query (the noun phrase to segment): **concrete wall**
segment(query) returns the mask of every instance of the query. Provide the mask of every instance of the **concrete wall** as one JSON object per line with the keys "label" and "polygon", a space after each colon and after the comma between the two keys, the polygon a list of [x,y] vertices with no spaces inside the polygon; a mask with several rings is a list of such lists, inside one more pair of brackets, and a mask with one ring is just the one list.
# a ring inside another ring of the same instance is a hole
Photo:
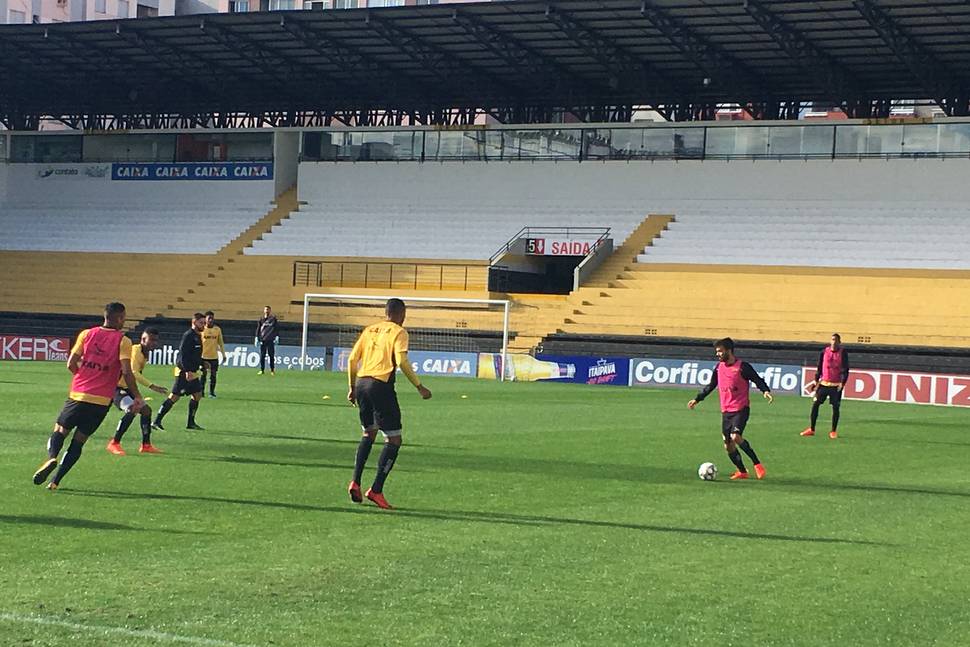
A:
{"label": "concrete wall", "polygon": [[276,132],[274,139],[274,159],[275,193],[278,196],[297,181],[299,164],[299,156],[300,134],[296,132]]}

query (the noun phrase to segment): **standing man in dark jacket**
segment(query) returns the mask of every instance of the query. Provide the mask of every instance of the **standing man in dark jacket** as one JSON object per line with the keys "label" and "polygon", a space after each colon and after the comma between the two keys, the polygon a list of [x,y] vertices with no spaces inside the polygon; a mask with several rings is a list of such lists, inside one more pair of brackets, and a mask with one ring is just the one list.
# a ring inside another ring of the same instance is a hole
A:
{"label": "standing man in dark jacket", "polygon": [[257,322],[255,343],[260,347],[260,369],[258,374],[262,375],[265,370],[265,361],[268,354],[269,357],[270,371],[272,375],[275,375],[275,345],[278,340],[278,320],[272,313],[271,306],[264,306],[263,315]]}
{"label": "standing man in dark jacket", "polygon": [[163,430],[162,420],[182,395],[188,395],[192,398],[189,403],[188,418],[186,429],[203,430],[201,426],[196,424],[195,417],[204,388],[200,376],[200,372],[202,365],[202,345],[201,334],[205,326],[205,315],[197,312],[193,316],[191,328],[182,335],[179,350],[179,356],[174,370],[176,379],[168,398],[163,402],[153,424],[153,428]]}

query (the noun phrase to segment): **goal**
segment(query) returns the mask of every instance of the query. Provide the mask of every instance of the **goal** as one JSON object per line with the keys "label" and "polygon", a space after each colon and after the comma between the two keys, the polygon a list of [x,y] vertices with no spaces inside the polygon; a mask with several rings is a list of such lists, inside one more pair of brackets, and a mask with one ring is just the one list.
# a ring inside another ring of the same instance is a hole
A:
{"label": "goal", "polygon": [[[503,367],[506,363],[508,351],[510,315],[510,300],[424,297],[395,297],[402,299],[408,307],[405,326],[409,333],[411,351],[449,353],[493,353],[501,355]],[[301,356],[305,356],[310,342],[335,348],[335,353],[351,348],[363,328],[383,319],[385,303],[394,295],[369,295],[305,293],[303,308]],[[496,377],[504,379],[504,371],[497,371]]]}

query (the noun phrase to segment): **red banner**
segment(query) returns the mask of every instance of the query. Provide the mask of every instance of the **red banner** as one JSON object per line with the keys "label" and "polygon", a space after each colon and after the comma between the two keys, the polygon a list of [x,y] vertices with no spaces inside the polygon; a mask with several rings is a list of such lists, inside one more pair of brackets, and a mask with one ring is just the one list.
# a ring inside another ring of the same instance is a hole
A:
{"label": "red banner", "polygon": [[69,355],[70,347],[70,339],[61,337],[43,337],[12,335],[0,335],[0,360],[39,361],[66,361]]}
{"label": "red banner", "polygon": [[[970,376],[943,374],[874,370],[852,370],[843,392],[843,397],[847,399],[945,406],[970,407]],[[807,385],[815,379],[816,371],[814,367],[803,367],[803,384]]]}

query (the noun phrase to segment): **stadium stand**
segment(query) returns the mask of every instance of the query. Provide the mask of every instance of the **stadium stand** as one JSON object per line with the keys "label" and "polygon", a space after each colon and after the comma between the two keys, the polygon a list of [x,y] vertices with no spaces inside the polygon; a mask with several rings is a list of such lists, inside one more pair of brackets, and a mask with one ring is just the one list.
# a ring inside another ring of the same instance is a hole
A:
{"label": "stadium stand", "polygon": [[639,263],[711,263],[745,265],[886,268],[970,269],[970,261],[963,241],[970,239],[970,215],[964,210],[923,206],[916,214],[911,208],[901,209],[890,204],[834,205],[827,203],[802,203],[771,207],[728,205],[718,208],[678,210],[676,220],[638,258]]}

